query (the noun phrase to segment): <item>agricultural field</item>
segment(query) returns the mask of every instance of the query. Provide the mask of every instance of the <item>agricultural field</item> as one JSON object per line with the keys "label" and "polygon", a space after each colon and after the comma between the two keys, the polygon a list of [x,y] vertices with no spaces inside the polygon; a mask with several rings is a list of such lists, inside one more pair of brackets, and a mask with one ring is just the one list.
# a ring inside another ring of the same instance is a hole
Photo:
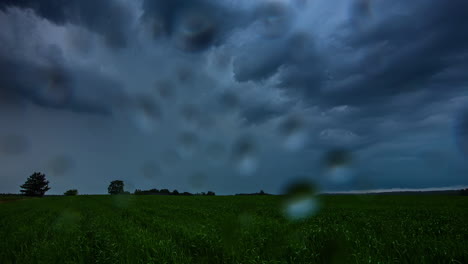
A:
{"label": "agricultural field", "polygon": [[303,220],[292,220],[285,217],[281,209],[283,198],[279,196],[191,196],[151,196],[117,195],[105,196],[47,197],[39,199],[28,199],[0,204],[0,263],[181,263],[344,263],[468,263],[468,197],[459,196],[425,195],[418,196],[352,195],[320,196],[320,208],[315,215]]}

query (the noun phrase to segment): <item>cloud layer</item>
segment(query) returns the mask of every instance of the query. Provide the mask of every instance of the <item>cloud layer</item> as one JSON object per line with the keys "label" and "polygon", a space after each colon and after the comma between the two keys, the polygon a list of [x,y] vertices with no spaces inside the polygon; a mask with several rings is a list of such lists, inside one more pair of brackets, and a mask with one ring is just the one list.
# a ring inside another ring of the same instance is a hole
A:
{"label": "cloud layer", "polygon": [[[194,191],[211,189],[220,193],[267,191],[278,193],[287,182],[304,177],[321,185],[323,189],[418,188],[468,184],[466,114],[468,103],[468,38],[462,29],[468,25],[468,4],[464,0],[442,1],[429,0],[405,1],[350,0],[326,1],[212,1],[208,0],[178,1],[170,0],[40,1],[3,1],[0,5],[0,103],[2,126],[0,133],[1,192],[13,192],[31,172],[41,170],[50,176],[54,193],[59,193],[68,188],[79,188],[81,193],[104,193],[110,180],[123,179],[132,188],[174,188]],[[345,162],[324,162],[334,153],[345,153],[351,157]]]}

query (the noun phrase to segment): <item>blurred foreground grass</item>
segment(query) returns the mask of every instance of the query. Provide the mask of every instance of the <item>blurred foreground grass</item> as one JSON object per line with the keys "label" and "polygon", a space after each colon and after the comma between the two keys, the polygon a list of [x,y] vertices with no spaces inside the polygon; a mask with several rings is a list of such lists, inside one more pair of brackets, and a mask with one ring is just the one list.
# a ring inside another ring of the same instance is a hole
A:
{"label": "blurred foreground grass", "polygon": [[281,197],[275,196],[186,197],[162,196],[125,196],[98,196],[48,197],[40,199],[29,199],[0,204],[0,263],[193,263],[468,263],[468,197],[456,196],[422,196],[348,195],[320,197],[321,208],[316,215],[306,220],[290,221],[283,216],[280,209]]}

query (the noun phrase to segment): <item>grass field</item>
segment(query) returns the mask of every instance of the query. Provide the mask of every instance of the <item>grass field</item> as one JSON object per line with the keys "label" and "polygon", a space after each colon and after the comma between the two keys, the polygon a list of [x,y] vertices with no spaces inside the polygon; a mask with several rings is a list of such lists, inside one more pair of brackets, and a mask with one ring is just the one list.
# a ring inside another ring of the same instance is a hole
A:
{"label": "grass field", "polygon": [[468,263],[468,196],[327,196],[321,197],[321,210],[313,217],[300,221],[290,221],[282,215],[280,208],[281,197],[275,196],[180,197],[168,196],[100,196],[48,197],[40,199],[28,199],[0,204],[0,263],[193,263],[411,263]]}

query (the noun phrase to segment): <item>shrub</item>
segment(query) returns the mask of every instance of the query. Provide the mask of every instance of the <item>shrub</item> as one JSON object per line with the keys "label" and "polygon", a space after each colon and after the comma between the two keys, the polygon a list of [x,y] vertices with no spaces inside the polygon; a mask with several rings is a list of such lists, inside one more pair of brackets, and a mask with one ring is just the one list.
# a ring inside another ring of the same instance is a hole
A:
{"label": "shrub", "polygon": [[78,190],[74,189],[69,189],[71,190],[67,190],[64,194],[66,196],[74,196],[78,195]]}

